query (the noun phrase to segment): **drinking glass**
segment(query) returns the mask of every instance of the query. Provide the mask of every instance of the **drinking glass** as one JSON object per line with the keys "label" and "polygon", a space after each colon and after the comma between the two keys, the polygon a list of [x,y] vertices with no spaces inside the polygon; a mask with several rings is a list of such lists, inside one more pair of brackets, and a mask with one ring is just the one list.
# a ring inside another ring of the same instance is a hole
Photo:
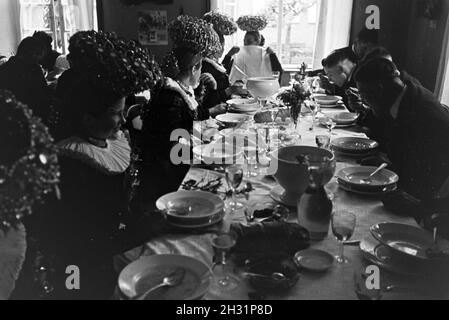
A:
{"label": "drinking glass", "polygon": [[327,128],[328,128],[328,130],[330,134],[334,134],[336,133],[333,133],[333,129],[337,126],[337,124],[333,119],[329,118],[327,118],[325,123]]}
{"label": "drinking glass", "polygon": [[243,208],[243,204],[237,201],[235,197],[235,194],[243,179],[243,170],[241,166],[237,165],[233,165],[226,168],[225,171],[226,180],[228,185],[231,190],[232,194],[232,201],[229,203],[231,207],[232,212],[235,212],[235,210]]}
{"label": "drinking glass", "polygon": [[344,242],[348,240],[352,237],[356,224],[356,217],[353,213],[344,211],[335,211],[332,215],[331,223],[332,225],[332,231],[334,235],[339,242],[339,252],[336,259],[339,264],[345,264],[350,261],[344,256]]}
{"label": "drinking glass", "polygon": [[317,135],[315,139],[318,148],[327,149],[331,148],[330,147],[330,143],[331,141],[330,136],[324,135]]}
{"label": "drinking glass", "polygon": [[317,114],[318,114],[319,110],[318,104],[316,102],[312,97],[312,100],[308,101],[310,102],[306,104],[310,110],[312,115],[312,122],[311,126],[309,130],[312,131],[314,130],[314,126]]}
{"label": "drinking glass", "polygon": [[247,164],[247,177],[256,177],[259,175],[258,158],[258,151],[257,147],[249,147],[249,146],[244,148],[244,153]]}
{"label": "drinking glass", "polygon": [[237,279],[232,275],[227,272],[227,258],[229,253],[236,243],[236,235],[231,232],[217,234],[212,236],[212,244],[214,251],[215,262],[213,267],[214,271],[216,266],[222,266],[218,272],[214,272],[215,285],[214,287],[219,291],[231,291],[237,288],[239,283]]}

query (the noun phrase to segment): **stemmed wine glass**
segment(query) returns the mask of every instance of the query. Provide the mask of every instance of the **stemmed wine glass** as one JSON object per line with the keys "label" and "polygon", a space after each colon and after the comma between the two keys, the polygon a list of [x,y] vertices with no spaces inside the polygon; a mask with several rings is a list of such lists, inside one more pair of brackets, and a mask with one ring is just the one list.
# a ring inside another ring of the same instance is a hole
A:
{"label": "stemmed wine glass", "polygon": [[224,233],[213,235],[212,240],[212,244],[214,251],[214,256],[216,260],[214,264],[213,269],[217,266],[221,265],[221,274],[216,275],[214,271],[215,277],[215,288],[219,291],[232,291],[238,287],[238,280],[233,276],[229,274],[226,269],[227,261],[227,257],[229,253],[236,243],[236,235],[231,232]]}
{"label": "stemmed wine glass", "polygon": [[314,130],[314,126],[317,114],[318,114],[318,105],[314,99],[313,97],[306,105],[307,105],[311,112],[312,116],[312,122],[311,126],[309,130],[312,131]]}
{"label": "stemmed wine glass", "polygon": [[328,128],[328,130],[331,135],[336,133],[333,133],[333,129],[337,126],[337,123],[331,118],[327,118],[325,123],[327,128]]}
{"label": "stemmed wine glass", "polygon": [[238,165],[234,165],[226,168],[225,171],[226,180],[228,185],[231,190],[232,194],[232,201],[228,204],[230,204],[232,209],[231,209],[233,213],[238,209],[239,209],[243,208],[243,204],[237,201],[235,197],[236,192],[238,187],[239,187],[242,182],[244,173],[242,167]]}
{"label": "stemmed wine glass", "polygon": [[344,241],[348,240],[352,237],[356,224],[356,217],[353,213],[345,211],[335,211],[332,215],[331,223],[332,225],[332,230],[334,235],[339,242],[339,252],[336,259],[339,264],[345,264],[350,261],[344,256]]}

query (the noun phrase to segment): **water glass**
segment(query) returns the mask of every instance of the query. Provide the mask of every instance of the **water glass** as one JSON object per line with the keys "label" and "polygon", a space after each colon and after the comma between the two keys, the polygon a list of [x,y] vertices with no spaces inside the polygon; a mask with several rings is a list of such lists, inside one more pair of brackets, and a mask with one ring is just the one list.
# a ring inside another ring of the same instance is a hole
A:
{"label": "water glass", "polygon": [[332,227],[332,231],[334,235],[339,242],[339,252],[336,259],[339,264],[345,264],[350,261],[344,256],[344,242],[350,239],[354,232],[356,224],[356,217],[353,213],[345,211],[335,211],[332,215],[331,223]]}

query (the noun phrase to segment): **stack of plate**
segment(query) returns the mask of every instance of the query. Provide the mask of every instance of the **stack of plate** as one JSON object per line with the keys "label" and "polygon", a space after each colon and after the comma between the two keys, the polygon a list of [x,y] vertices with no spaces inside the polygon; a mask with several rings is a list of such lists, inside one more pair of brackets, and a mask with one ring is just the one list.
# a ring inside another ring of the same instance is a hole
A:
{"label": "stack of plate", "polygon": [[259,104],[257,100],[253,99],[233,99],[226,102],[229,106],[228,110],[233,113],[240,113],[244,114],[253,115],[259,110]]}
{"label": "stack of plate", "polygon": [[341,102],[342,98],[343,97],[338,96],[334,96],[322,94],[315,94],[314,97],[315,101],[319,104],[321,108],[335,108],[341,106],[340,100]]}
{"label": "stack of plate", "polygon": [[196,191],[178,191],[164,196],[157,200],[156,204],[157,208],[165,213],[168,223],[175,227],[186,229],[193,229],[209,227],[222,221],[224,216],[224,202],[217,196],[208,192]]}
{"label": "stack of plate", "polygon": [[442,272],[447,272],[449,265],[448,260],[438,260],[428,255],[429,250],[433,250],[437,247],[441,251],[449,250],[449,241],[439,238],[435,246],[431,232],[418,228],[412,226],[392,223],[382,223],[374,226],[370,230],[372,235],[361,242],[360,249],[364,257],[369,261],[392,272],[404,275],[413,276],[438,276]]}
{"label": "stack of plate", "polygon": [[350,167],[343,169],[337,173],[337,180],[341,188],[350,192],[365,195],[374,195],[372,196],[381,195],[391,192],[397,189],[397,185],[399,178],[397,174],[385,168],[367,181],[365,180],[378,168],[367,166],[363,166],[361,167]]}
{"label": "stack of plate", "polygon": [[358,116],[356,113],[344,112],[340,112],[342,113],[338,113],[325,116],[327,117],[320,118],[320,124],[325,127],[327,126],[326,123],[328,119],[332,119],[336,124],[336,128],[341,128],[350,127],[356,124],[357,118],[358,120]]}
{"label": "stack of plate", "polygon": [[377,149],[379,145],[376,141],[369,139],[365,138],[351,137],[346,137],[344,138],[338,138],[333,140],[331,144],[334,151],[344,155],[355,157],[365,157],[371,155]]}

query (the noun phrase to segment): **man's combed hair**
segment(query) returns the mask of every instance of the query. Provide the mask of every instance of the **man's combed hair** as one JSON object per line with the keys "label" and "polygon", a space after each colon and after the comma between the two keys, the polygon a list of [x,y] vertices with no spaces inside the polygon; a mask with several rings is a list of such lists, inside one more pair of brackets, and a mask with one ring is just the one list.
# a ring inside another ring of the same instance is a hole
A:
{"label": "man's combed hair", "polygon": [[363,63],[365,64],[360,65],[355,74],[355,78],[356,82],[360,82],[364,83],[369,82],[381,83],[392,80],[400,75],[396,66],[393,62],[385,58],[376,58]]}
{"label": "man's combed hair", "polygon": [[323,67],[330,68],[335,66],[341,62],[345,60],[349,60],[355,63],[357,60],[354,53],[353,52],[350,48],[342,48],[340,49],[334,50],[331,54],[324,59],[323,58],[322,63]]}

